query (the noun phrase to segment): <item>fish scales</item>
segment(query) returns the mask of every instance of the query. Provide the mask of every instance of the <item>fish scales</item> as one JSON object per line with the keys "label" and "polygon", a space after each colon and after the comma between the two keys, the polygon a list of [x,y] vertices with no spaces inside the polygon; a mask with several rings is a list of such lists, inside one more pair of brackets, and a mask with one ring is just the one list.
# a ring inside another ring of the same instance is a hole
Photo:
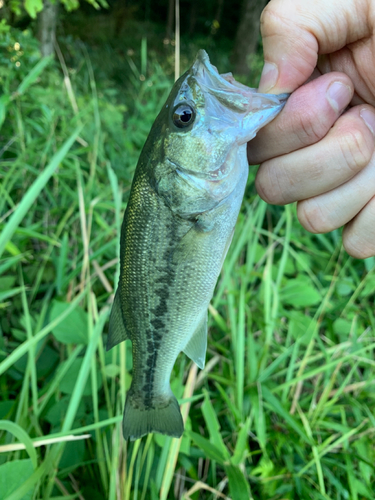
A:
{"label": "fish scales", "polygon": [[285,102],[285,97],[263,95],[236,82],[230,74],[220,75],[210,63],[206,52],[200,51],[192,68],[176,82],[166,103],[155,121],[138,162],[122,227],[120,245],[120,278],[111,315],[107,349],[128,338],[132,340],[133,362],[132,383],[127,395],[123,421],[123,438],[136,439],[152,431],[177,437],[183,433],[183,423],[177,401],[170,388],[170,376],[177,356],[183,350],[200,368],[204,367],[207,340],[207,309],[226,254],[230,244],[246,185],[248,170],[246,155],[246,144],[255,134],[259,128],[276,116]]}

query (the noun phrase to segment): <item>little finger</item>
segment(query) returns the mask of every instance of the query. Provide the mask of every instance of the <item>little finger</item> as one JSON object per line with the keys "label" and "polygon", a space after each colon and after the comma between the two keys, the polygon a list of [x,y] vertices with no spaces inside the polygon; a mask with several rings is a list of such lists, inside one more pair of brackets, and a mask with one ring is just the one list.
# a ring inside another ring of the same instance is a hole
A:
{"label": "little finger", "polygon": [[357,216],[346,225],[343,232],[343,243],[346,250],[353,257],[362,259],[375,256],[375,195],[360,212]]}
{"label": "little finger", "polygon": [[[313,233],[325,233],[341,227],[353,219],[367,204],[374,195],[375,189],[375,153],[369,164],[358,174],[351,180],[331,191],[302,201],[298,203],[297,210],[298,219],[304,228]],[[352,242],[353,238],[349,235],[352,234],[348,229],[348,236]],[[375,228],[375,218],[373,222]]]}

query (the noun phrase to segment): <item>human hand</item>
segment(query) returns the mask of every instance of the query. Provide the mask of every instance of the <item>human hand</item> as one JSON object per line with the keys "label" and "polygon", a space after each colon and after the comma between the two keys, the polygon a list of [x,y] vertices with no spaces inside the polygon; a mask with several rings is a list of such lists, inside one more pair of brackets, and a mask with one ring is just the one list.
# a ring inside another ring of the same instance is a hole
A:
{"label": "human hand", "polygon": [[[261,163],[256,180],[257,191],[265,201],[275,204],[298,202],[298,218],[306,229],[314,233],[328,232],[344,225],[343,242],[348,254],[358,258],[365,258],[375,254],[375,108],[375,0],[318,0],[311,2],[300,0],[271,0],[263,12],[261,22],[265,62],[260,88],[261,92],[281,93],[294,91],[281,114],[258,134],[249,144],[248,155],[250,164]],[[350,109],[343,113],[349,104]]]}

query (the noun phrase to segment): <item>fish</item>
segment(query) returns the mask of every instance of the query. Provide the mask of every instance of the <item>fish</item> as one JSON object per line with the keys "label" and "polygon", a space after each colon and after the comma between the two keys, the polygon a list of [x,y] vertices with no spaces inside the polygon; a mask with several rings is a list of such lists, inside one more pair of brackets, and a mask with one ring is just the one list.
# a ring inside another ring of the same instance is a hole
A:
{"label": "fish", "polygon": [[205,365],[207,342],[207,323],[208,307],[227,252],[230,245],[248,177],[247,144],[256,134],[259,129],[276,117],[286,103],[287,95],[263,94],[236,81],[231,73],[220,74],[204,50],[200,50],[192,66],[177,80],[153,125],[141,153],[135,172],[121,230],[120,247],[120,277],[110,316],[107,350],[129,338],[132,343],[133,365],[131,385],[127,393],[122,426],[124,439],[135,440],[149,433],[159,433],[178,438],[183,434],[184,426],[178,402],[170,387],[170,376],[177,357],[181,351],[202,369]]}

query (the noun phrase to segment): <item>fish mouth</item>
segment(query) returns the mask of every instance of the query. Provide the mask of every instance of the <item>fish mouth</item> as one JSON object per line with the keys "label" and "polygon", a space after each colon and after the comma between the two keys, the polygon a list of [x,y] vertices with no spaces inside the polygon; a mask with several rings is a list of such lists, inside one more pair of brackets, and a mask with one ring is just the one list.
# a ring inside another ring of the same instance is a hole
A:
{"label": "fish mouth", "polygon": [[191,70],[200,87],[214,96],[224,105],[240,113],[247,113],[268,108],[272,106],[283,106],[290,94],[271,95],[273,94],[261,94],[256,90],[237,82],[231,73],[220,74],[215,66],[210,63],[209,56],[205,50],[199,50]]}

